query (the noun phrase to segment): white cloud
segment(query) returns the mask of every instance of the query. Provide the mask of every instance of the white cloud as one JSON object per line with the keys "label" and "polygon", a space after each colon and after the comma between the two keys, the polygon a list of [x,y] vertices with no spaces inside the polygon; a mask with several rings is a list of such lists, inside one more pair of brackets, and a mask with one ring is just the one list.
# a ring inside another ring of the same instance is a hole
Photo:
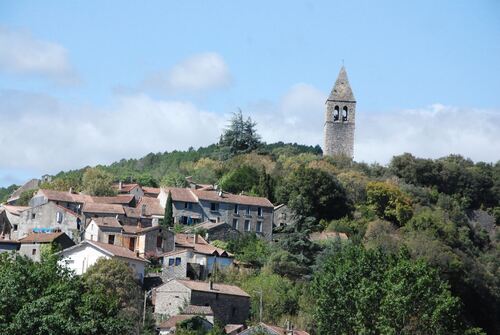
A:
{"label": "white cloud", "polygon": [[229,69],[223,58],[219,54],[212,52],[207,52],[194,55],[182,61],[175,65],[167,72],[160,71],[149,76],[143,83],[144,88],[151,89],[168,93],[198,93],[226,87],[228,87],[232,81]]}
{"label": "white cloud", "polygon": [[[167,150],[186,149],[191,146],[196,147],[216,142],[224,123],[217,115],[200,109],[188,102],[156,100],[144,95],[135,95],[118,98],[109,108],[95,108],[68,106],[37,96],[14,94],[7,100],[5,93],[0,103],[0,170],[21,168],[37,170],[41,173],[54,173],[61,170],[78,168],[90,165],[109,163],[125,158],[141,157],[150,152],[162,152]],[[36,111],[29,107],[34,104],[39,107]]]}
{"label": "white cloud", "polygon": [[12,30],[0,26],[0,70],[7,72],[20,74],[35,75],[50,79],[60,84],[73,84],[78,83],[79,79],[75,71],[69,62],[67,50],[62,46],[56,43],[37,39],[31,35],[28,31],[20,31]]}

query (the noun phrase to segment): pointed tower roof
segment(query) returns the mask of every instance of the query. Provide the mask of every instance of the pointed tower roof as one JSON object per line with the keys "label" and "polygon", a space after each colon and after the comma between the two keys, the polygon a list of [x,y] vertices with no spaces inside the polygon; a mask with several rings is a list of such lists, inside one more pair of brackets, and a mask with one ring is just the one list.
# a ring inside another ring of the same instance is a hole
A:
{"label": "pointed tower roof", "polygon": [[342,66],[334,86],[327,100],[336,101],[350,101],[355,102],[355,98],[352,91],[347,75],[346,71],[344,66]]}

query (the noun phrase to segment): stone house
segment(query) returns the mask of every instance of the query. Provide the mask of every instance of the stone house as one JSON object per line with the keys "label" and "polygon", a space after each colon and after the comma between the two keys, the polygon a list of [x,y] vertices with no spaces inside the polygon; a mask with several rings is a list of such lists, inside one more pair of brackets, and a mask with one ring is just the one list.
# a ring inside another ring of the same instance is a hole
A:
{"label": "stone house", "polygon": [[122,224],[117,217],[98,217],[92,219],[85,229],[85,240],[94,241],[124,247],[143,257],[149,254],[155,255],[162,254],[174,249],[174,241],[173,233],[166,229],[157,225],[144,227],[140,222],[136,225],[132,225]]}
{"label": "stone house", "polygon": [[19,230],[21,219],[21,213],[30,207],[24,206],[4,205],[0,207],[0,237],[7,239],[17,240],[19,236]]}
{"label": "stone house", "polygon": [[250,296],[240,288],[236,286],[209,282],[175,279],[173,279],[154,289],[153,297],[154,305],[154,312],[158,318],[164,317],[166,318],[179,314],[187,305],[210,306],[213,311],[215,320],[218,320],[224,324],[240,324],[245,323],[249,316],[250,306]]}
{"label": "stone house", "polygon": [[19,199],[22,193],[26,191],[33,190],[37,189],[38,188],[40,184],[40,180],[38,179],[31,179],[16,190],[12,193],[7,201],[7,204],[12,205],[16,205],[16,203]]}
{"label": "stone house", "polygon": [[71,189],[67,192],[43,189],[39,189],[30,201],[29,204],[30,207],[37,207],[46,203],[51,202],[69,209],[74,212],[80,214],[84,203],[95,202],[91,196],[87,195],[73,193]]}
{"label": "stone house", "polygon": [[293,225],[295,225],[296,221],[294,217],[294,213],[289,207],[284,204],[282,204],[275,207],[274,206],[273,219],[273,224],[275,228],[283,227]]}
{"label": "stone house", "polygon": [[247,232],[251,233],[255,233],[271,240],[272,234],[273,214],[274,206],[267,198],[233,194],[222,191],[210,186],[200,188],[172,188],[162,189],[159,198],[163,207],[165,206],[169,191],[172,196],[174,222],[184,224],[197,224],[205,221],[216,222],[226,222],[235,229],[243,233]]}
{"label": "stone house", "polygon": [[176,234],[176,250],[163,254],[160,260],[162,267],[162,277],[167,280],[175,278],[183,279],[188,278],[195,280],[203,280],[211,276],[213,272],[233,264],[233,255],[224,250],[211,245],[207,242],[201,236],[188,234]]}
{"label": "stone house", "polygon": [[112,258],[118,259],[128,264],[133,269],[136,279],[143,283],[145,267],[148,261],[142,258],[137,256],[135,252],[123,247],[95,241],[88,241],[86,240],[74,246],[60,252],[61,258],[59,262],[75,272],[75,274],[80,275],[84,273],[101,258],[111,259]]}
{"label": "stone house", "polygon": [[63,232],[76,242],[80,242],[81,238],[80,234],[83,230],[83,223],[84,217],[68,208],[54,202],[47,202],[34,207],[28,207],[21,212],[19,216],[18,233],[18,238],[31,234],[33,232],[50,232],[61,231]]}
{"label": "stone house", "polygon": [[226,222],[216,222],[206,221],[199,224],[193,225],[190,229],[184,230],[187,232],[192,233],[201,231],[205,232],[204,238],[208,241],[212,241],[216,240],[227,241],[234,239],[241,235],[241,233]]}
{"label": "stone house", "polygon": [[135,183],[124,183],[120,181],[119,183],[113,185],[118,194],[129,194],[134,196],[136,200],[138,200],[143,197],[144,197],[144,192],[142,188],[139,184]]}
{"label": "stone house", "polygon": [[43,246],[47,246],[52,244],[63,250],[70,247],[75,245],[74,241],[67,235],[63,232],[56,232],[52,233],[32,233],[18,240],[20,244],[19,254],[30,258],[35,261],[41,261],[41,252]]}

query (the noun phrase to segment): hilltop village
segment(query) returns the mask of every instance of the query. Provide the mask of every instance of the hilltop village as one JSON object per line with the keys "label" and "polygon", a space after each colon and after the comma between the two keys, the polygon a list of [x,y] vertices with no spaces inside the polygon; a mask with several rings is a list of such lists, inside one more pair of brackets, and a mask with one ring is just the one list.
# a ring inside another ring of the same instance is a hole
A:
{"label": "hilltop village", "polygon": [[473,162],[456,154],[434,159],[417,158],[408,153],[394,157],[387,166],[355,162],[354,157],[356,101],[343,66],[325,103],[323,147],[262,142],[253,121],[236,112],[216,145],[189,150],[151,154],[139,159],[122,160],[107,166],[88,167],[30,180],[20,187],[0,188],[0,330],[0,334],[116,334],[241,335],[392,334],[500,334],[500,249],[498,244],[500,219],[500,163]]}

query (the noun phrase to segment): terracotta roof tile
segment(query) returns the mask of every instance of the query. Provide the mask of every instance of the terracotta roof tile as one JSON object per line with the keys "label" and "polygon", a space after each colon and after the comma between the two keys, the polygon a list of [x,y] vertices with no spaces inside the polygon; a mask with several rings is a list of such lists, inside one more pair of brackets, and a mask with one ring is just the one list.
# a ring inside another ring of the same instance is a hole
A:
{"label": "terracotta roof tile", "polygon": [[19,216],[21,212],[30,208],[29,206],[19,206],[7,205],[3,205],[3,207],[5,210],[6,211],[13,215]]}
{"label": "terracotta roof tile", "polygon": [[146,262],[148,262],[144,259],[139,257],[132,251],[124,247],[113,245],[95,241],[91,241],[87,240],[83,243],[88,243],[93,245],[101,249],[103,249],[114,256],[119,257]]}
{"label": "terracotta roof tile", "polygon": [[79,194],[67,192],[59,191],[44,189],[40,189],[37,193],[37,195],[42,195],[46,197],[50,201],[72,202],[73,203],[82,203],[93,202],[93,198],[89,195]]}
{"label": "terracotta roof tile", "polygon": [[243,330],[245,326],[242,324],[228,324],[224,326],[224,331],[227,335],[228,334],[235,332],[238,332]]}
{"label": "terracotta roof tile", "polygon": [[[272,325],[261,323],[260,325],[268,328],[280,335],[287,335],[288,333],[286,329],[284,328]],[[308,335],[310,334],[305,331],[294,329],[293,332],[294,335]]]}
{"label": "terracotta roof tile", "polygon": [[158,198],[142,197],[136,207],[142,211],[142,206],[146,204],[146,216],[163,216],[164,214],[164,208],[160,205],[160,201]]}
{"label": "terracotta roof tile", "polygon": [[122,205],[113,204],[109,204],[93,203],[89,202],[91,203],[84,203],[82,211],[88,213],[92,213],[113,214],[117,214],[117,215],[121,214],[125,214],[124,210]]}
{"label": "terracotta roof tile", "polygon": [[213,190],[205,190],[200,189],[196,190],[192,190],[198,199],[208,201],[228,203],[247,205],[254,206],[267,207],[274,208],[273,204],[266,198],[262,197],[256,197],[244,195],[238,195],[225,192],[222,192],[222,195],[219,195],[219,191]]}
{"label": "terracotta roof tile", "polygon": [[178,188],[170,187],[165,189],[165,191],[168,195],[169,190],[171,193],[173,201],[189,202],[193,203],[197,203],[199,201],[198,200],[191,190],[192,189],[186,188]]}
{"label": "terracotta roof tile", "polygon": [[112,204],[118,204],[127,205],[129,204],[134,200],[134,196],[129,194],[121,194],[123,195],[119,195],[111,197],[92,197],[93,203]]}
{"label": "terracotta roof tile", "polygon": [[98,217],[96,218],[92,218],[92,222],[93,221],[100,227],[107,227],[118,228],[122,228],[122,226],[121,224],[116,217]]}
{"label": "terracotta roof tile", "polygon": [[188,248],[193,250],[198,253],[209,255],[214,255],[226,257],[232,257],[232,254],[220,248],[218,248],[208,243],[204,238],[199,235],[197,237],[197,241],[195,245],[194,240],[194,234],[184,234],[180,233],[176,235],[175,242],[176,240],[176,246],[183,248]]}
{"label": "terracotta roof tile", "polygon": [[130,191],[136,187],[140,187],[140,185],[136,183],[122,183],[120,189],[120,184],[119,183],[115,184],[112,186],[120,192],[125,193],[131,192]]}
{"label": "terracotta roof tile", "polygon": [[177,279],[177,281],[186,287],[194,291],[195,291],[224,294],[229,295],[233,295],[247,297],[251,297],[247,293],[237,286],[217,283],[213,283],[212,289],[209,288],[209,283],[200,281],[196,281],[188,280]]}
{"label": "terracotta roof tile", "polygon": [[61,236],[66,234],[63,232],[57,232],[53,233],[31,233],[25,237],[22,238],[18,240],[21,244],[26,243],[50,243],[52,242]]}
{"label": "terracotta roof tile", "polygon": [[142,187],[143,190],[145,194],[158,195],[159,195],[160,191],[160,188],[150,187]]}

